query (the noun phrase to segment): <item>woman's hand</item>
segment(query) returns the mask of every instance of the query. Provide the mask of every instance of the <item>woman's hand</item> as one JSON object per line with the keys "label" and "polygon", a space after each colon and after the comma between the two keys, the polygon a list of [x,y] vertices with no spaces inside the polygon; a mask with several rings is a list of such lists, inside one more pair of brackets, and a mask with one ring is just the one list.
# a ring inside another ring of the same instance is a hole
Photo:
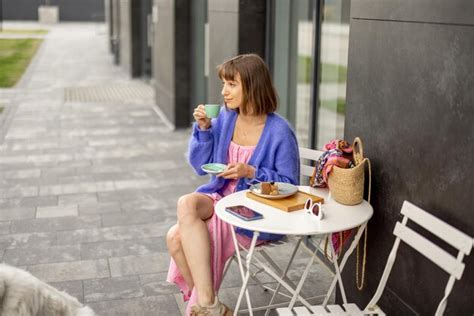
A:
{"label": "woman's hand", "polygon": [[223,172],[217,175],[217,176],[222,177],[226,179],[230,179],[249,178],[253,178],[255,175],[255,168],[247,164],[241,163],[231,163],[227,165],[227,169]]}
{"label": "woman's hand", "polygon": [[205,108],[203,104],[200,104],[194,109],[193,116],[201,130],[206,130],[210,127],[211,123],[211,119],[206,116]]}

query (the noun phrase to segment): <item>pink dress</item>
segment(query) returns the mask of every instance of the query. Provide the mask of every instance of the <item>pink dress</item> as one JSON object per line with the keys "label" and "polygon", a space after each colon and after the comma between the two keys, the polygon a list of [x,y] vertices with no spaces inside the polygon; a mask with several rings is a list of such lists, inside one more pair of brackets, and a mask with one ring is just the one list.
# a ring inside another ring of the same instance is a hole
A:
{"label": "pink dress", "polygon": [[[213,281],[214,290],[217,293],[222,281],[224,268],[227,261],[234,253],[235,249],[232,238],[230,225],[220,220],[214,213],[208,223],[211,245],[211,270]],[[189,316],[191,307],[197,303],[197,290],[188,288],[180,272],[173,259],[171,259],[167,278],[167,282],[174,283],[180,288],[185,300],[188,301],[186,312]],[[231,141],[228,152],[228,163],[239,162],[247,164],[256,146],[241,146]],[[239,180],[231,180],[222,188],[220,193],[206,194],[214,200],[214,204],[223,197],[234,192]],[[237,239],[241,245],[248,248],[252,240],[245,236],[237,234]],[[259,241],[259,245],[265,241]]]}

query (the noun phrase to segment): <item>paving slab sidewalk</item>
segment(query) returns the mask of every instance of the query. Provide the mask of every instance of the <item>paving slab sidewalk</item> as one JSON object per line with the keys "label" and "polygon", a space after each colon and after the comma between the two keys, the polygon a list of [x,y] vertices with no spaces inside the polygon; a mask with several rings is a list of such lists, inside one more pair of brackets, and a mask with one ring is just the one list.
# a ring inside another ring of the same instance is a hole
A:
{"label": "paving slab sidewalk", "polygon": [[[68,23],[52,26],[23,79],[14,89],[0,89],[0,99],[8,97],[9,105],[0,126],[0,256],[4,262],[27,269],[36,276],[68,292],[89,305],[100,315],[180,315],[184,307],[178,289],[164,282],[169,261],[164,238],[169,227],[176,221],[175,207],[178,196],[192,191],[208,179],[194,174],[184,158],[190,130],[170,131],[155,111],[152,89],[147,83],[129,78],[121,68],[114,66],[108,50],[105,25],[90,23]],[[318,295],[328,286],[330,274],[321,264],[315,264],[304,290]],[[235,303],[240,284],[237,268],[233,265],[225,280],[219,297],[230,306]],[[251,292],[258,302],[266,300],[269,294],[252,284]],[[303,268],[305,255],[300,253],[291,276],[295,280]],[[125,87],[133,87],[128,97],[121,94]],[[289,248],[283,248],[279,253],[290,252]]]}

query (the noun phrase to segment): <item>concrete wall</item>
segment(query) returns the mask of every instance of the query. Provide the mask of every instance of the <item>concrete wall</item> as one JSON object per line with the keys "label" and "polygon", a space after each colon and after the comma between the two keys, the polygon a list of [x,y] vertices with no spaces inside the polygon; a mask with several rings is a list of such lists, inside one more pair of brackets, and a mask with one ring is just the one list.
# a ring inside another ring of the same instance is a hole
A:
{"label": "concrete wall", "polygon": [[208,90],[207,94],[209,103],[222,103],[221,88],[221,82],[216,73],[216,66],[220,64],[225,60],[238,54],[239,22],[239,0],[208,0],[209,45],[209,49]]}
{"label": "concrete wall", "polygon": [[[59,17],[60,21],[105,21],[104,0],[50,0],[50,4],[59,6]],[[38,20],[38,6],[46,4],[46,0],[0,0],[3,7],[3,20]]]}
{"label": "concrete wall", "polygon": [[216,66],[223,62],[224,60],[239,54],[248,53],[258,53],[263,59],[265,56],[265,42],[266,0],[209,0],[208,5],[209,39],[209,72],[208,95],[209,102],[217,103],[222,102],[220,79],[216,76]]}
{"label": "concrete wall", "polygon": [[119,4],[119,9],[118,11],[120,24],[119,28],[118,45],[120,59],[120,64],[126,71],[128,73],[132,76],[132,21],[131,16],[132,10],[132,0],[118,0]]}
{"label": "concrete wall", "polygon": [[125,0],[105,0],[106,23],[108,27],[108,31],[110,46],[110,50],[114,56],[114,61],[122,66],[131,77],[150,77],[150,48],[148,45],[148,16],[150,13],[152,0],[143,0],[139,1]]}
{"label": "concrete wall", "polygon": [[[256,52],[264,56],[265,38],[265,1],[221,0],[209,0],[207,6],[208,33],[205,37],[209,43],[205,49],[207,53],[203,60],[191,60],[192,56],[202,56],[190,51],[192,47],[200,48],[191,40],[191,24],[195,22],[191,19],[190,12],[192,5],[189,1],[179,0],[154,0],[155,12],[153,47],[153,81],[156,91],[157,104],[163,112],[171,124],[177,127],[188,127],[191,122],[191,113],[194,106],[191,95],[207,95],[207,102],[221,102],[221,84],[216,72],[216,66],[225,60],[242,52]],[[191,78],[192,70],[202,65],[203,62],[207,65],[205,72],[208,77],[206,93],[197,93],[195,89],[205,87],[204,83],[193,86]],[[239,27],[243,27],[244,33],[239,37]],[[206,4],[199,2],[202,6]]]}
{"label": "concrete wall", "polygon": [[[375,213],[369,224],[366,289],[359,293],[354,286],[354,257],[344,272],[347,296],[358,300],[363,307],[374,293],[394,240],[392,233],[396,221],[400,219],[399,212],[404,199],[408,200],[468,234],[474,237],[474,217],[472,213],[474,180],[471,161],[474,156],[473,110],[474,98],[474,3],[470,0],[416,0],[352,0],[348,76],[345,137],[361,136],[365,143],[365,153],[372,160],[373,180],[372,202]],[[446,273],[406,246],[402,245],[380,304],[391,315],[433,315],[442,296],[448,279]],[[465,259],[466,267],[462,280],[456,282],[448,303],[445,315],[472,315],[474,311],[472,296],[474,292],[474,255]]]}
{"label": "concrete wall", "polygon": [[112,0],[104,0],[104,9],[105,21],[107,29],[108,40],[109,46],[109,50],[112,54],[113,52],[113,7],[112,9],[113,4]]}
{"label": "concrete wall", "polygon": [[154,46],[152,51],[153,59],[153,82],[155,87],[156,103],[170,122],[175,122],[176,115],[174,109],[175,100],[174,89],[175,74],[174,69],[175,58],[174,51],[174,1],[160,0],[155,0],[154,3],[157,20],[154,25]]}
{"label": "concrete wall", "polygon": [[111,28],[111,46],[115,64],[119,64],[120,62],[120,49],[119,45],[120,33],[120,4],[119,0],[110,0],[111,2]]}

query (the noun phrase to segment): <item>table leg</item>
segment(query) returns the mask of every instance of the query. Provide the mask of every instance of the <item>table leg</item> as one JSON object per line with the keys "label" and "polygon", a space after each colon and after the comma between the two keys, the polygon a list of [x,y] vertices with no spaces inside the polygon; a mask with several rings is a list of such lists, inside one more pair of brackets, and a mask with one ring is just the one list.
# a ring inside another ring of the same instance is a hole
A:
{"label": "table leg", "polygon": [[335,254],[336,254],[332,240],[329,241],[329,242],[332,253],[334,257],[333,258],[333,263],[335,270],[335,278],[337,278],[343,301],[344,304],[347,304],[347,300],[341,274],[341,270],[340,270],[337,258]]}
{"label": "table leg", "polygon": [[312,253],[311,257],[307,264],[298,284],[297,287],[288,307],[291,310],[293,308],[299,294],[306,279],[312,265],[314,261],[318,249],[316,246],[315,249]]}
{"label": "table leg", "polygon": [[249,313],[252,316],[254,315],[252,310],[250,298],[247,286],[250,276],[250,266],[252,258],[255,248],[258,236],[259,236],[259,232],[254,232],[250,247],[247,254],[246,259],[246,266],[247,270],[245,272],[244,270],[241,256],[240,255],[240,250],[239,246],[234,229],[234,227],[232,227],[231,231],[235,248],[237,254],[237,258],[242,278],[243,283],[236,305],[234,312],[234,316],[238,315],[238,311],[244,294],[245,292]]}
{"label": "table leg", "polygon": [[[352,253],[356,247],[362,235],[362,234],[366,227],[367,223],[363,223],[359,228],[350,246],[345,253],[341,261],[339,268],[342,273],[342,271],[349,257]],[[328,302],[330,296],[334,290],[336,284],[338,280],[337,276],[333,280],[324,300],[323,305],[324,306],[326,306]],[[331,244],[332,246],[332,241]]]}

